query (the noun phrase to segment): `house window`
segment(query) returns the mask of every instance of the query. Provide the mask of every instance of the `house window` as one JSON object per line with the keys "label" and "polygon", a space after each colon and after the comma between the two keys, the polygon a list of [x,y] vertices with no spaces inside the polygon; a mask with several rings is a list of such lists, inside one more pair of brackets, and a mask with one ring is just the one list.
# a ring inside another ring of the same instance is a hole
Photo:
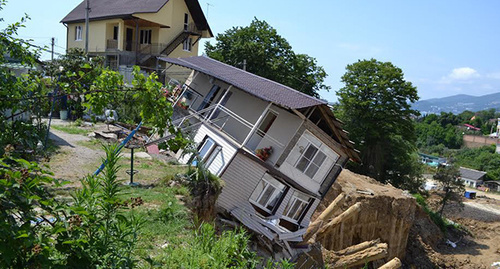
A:
{"label": "house window", "polygon": [[308,177],[313,178],[325,160],[327,156],[321,151],[313,144],[309,143],[306,149],[304,150],[302,155],[295,166],[296,168],[308,176]]}
{"label": "house window", "polygon": [[294,192],[285,209],[284,212],[283,216],[290,219],[295,221],[299,221],[304,214],[306,209],[310,202],[310,197],[304,194],[297,191],[294,191]]}
{"label": "house window", "polygon": [[192,165],[196,166],[199,160],[203,161],[204,166],[208,168],[215,158],[219,153],[222,149],[219,145],[216,144],[214,140],[209,137],[206,137],[198,151],[198,157],[197,159],[195,155],[193,162],[192,160]]}
{"label": "house window", "polygon": [[275,209],[284,193],[286,186],[268,174],[265,174],[253,192],[250,198],[250,201],[270,214]]}
{"label": "house window", "polygon": [[183,50],[186,51],[191,51],[192,49],[192,38],[186,38],[183,43]]}
{"label": "house window", "polygon": [[152,30],[140,30],[140,44],[151,44],[151,40]]}
{"label": "house window", "polygon": [[81,41],[82,39],[82,26],[76,26],[75,29],[75,41]]}
{"label": "house window", "polygon": [[118,26],[114,26],[113,29],[113,40],[118,40],[118,36],[119,28]]}
{"label": "house window", "polygon": [[184,15],[184,31],[187,31],[188,30],[189,20],[189,16],[186,12]]}

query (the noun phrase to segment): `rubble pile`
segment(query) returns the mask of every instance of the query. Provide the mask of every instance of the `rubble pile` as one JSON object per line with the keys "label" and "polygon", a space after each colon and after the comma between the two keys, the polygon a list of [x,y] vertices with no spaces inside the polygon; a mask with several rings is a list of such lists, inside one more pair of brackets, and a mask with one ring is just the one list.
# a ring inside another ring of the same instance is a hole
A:
{"label": "rubble pile", "polygon": [[305,237],[305,241],[309,243],[320,242],[324,249],[323,253],[324,259],[333,268],[338,267],[342,268],[357,265],[362,265],[368,261],[377,261],[378,266],[396,257],[402,259],[405,254],[409,232],[414,222],[415,211],[417,206],[414,198],[407,193],[391,186],[382,184],[370,178],[353,173],[347,170],[343,170],[336,182],[318,208],[313,217],[308,232]]}

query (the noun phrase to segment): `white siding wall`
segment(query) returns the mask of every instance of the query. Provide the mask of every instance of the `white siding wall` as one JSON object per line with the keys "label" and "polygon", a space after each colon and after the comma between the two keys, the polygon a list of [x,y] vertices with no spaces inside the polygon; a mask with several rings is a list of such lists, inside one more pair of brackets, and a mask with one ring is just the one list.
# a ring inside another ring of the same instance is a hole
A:
{"label": "white siding wall", "polygon": [[[242,208],[250,212],[254,209],[253,208],[249,201],[249,198],[264,175],[267,172],[265,168],[242,154],[238,153],[234,158],[229,166],[221,177],[225,183],[223,190],[217,201],[217,204],[228,211],[230,211],[237,207]],[[279,206],[275,214],[276,217],[281,217],[288,203],[292,196],[294,189],[290,187],[289,191]],[[304,226],[308,225],[311,217],[319,203],[319,199],[314,199],[313,204],[299,224]]]}
{"label": "white siding wall", "polygon": [[[209,128],[203,124],[200,127],[194,138],[194,142],[198,144],[202,142],[205,137],[207,136],[214,140],[216,144],[222,147],[222,149],[215,159],[212,162],[208,168],[209,171],[214,174],[220,176],[220,174],[225,168],[229,163],[236,152],[236,148],[225,139],[220,136]],[[187,164],[191,156],[186,154],[183,158],[179,160],[182,163]]]}
{"label": "white siding wall", "polygon": [[[274,164],[283,153],[284,149],[292,138],[296,133],[300,127],[302,120],[297,116],[289,112],[278,107],[273,105],[271,109],[277,112],[278,116],[267,133],[265,137],[261,140],[256,149],[263,148],[271,146],[273,147],[273,152],[267,161]],[[265,138],[269,136],[278,141],[283,147],[276,145],[272,139]]]}
{"label": "white siding wall", "polygon": [[[337,153],[313,135],[307,131],[306,131],[299,140],[279,169],[283,173],[298,182],[303,186],[312,192],[317,193],[323,181],[339,157]],[[309,143],[313,144],[328,156],[327,157],[312,179],[299,170],[295,168],[295,166],[302,155],[302,152],[306,150]]]}

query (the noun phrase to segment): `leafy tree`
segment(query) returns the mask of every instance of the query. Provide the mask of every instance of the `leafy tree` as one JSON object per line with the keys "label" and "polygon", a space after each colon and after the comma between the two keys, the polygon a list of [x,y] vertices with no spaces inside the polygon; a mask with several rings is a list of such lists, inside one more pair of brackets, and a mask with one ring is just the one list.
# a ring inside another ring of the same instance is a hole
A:
{"label": "leafy tree", "polygon": [[439,182],[443,188],[444,192],[443,198],[441,202],[440,216],[442,216],[443,211],[445,206],[449,201],[461,202],[461,195],[465,190],[464,182],[462,180],[460,176],[460,172],[457,166],[451,165],[440,165],[438,168],[436,173],[433,177],[433,179]]}
{"label": "leafy tree", "polygon": [[246,70],[252,73],[275,81],[291,87],[312,96],[318,97],[318,90],[327,90],[331,88],[323,83],[327,75],[323,68],[317,64],[315,59],[305,54],[297,54],[293,52],[292,48],[285,38],[281,37],[267,22],[254,18],[250,25],[245,27],[234,27],[226,31],[222,34],[217,35],[215,44],[206,43],[205,53],[210,57],[233,66],[242,68],[245,61],[246,63]]}
{"label": "leafy tree", "polygon": [[382,182],[389,182],[398,187],[418,184],[407,184],[411,182],[416,182],[419,177],[419,166],[417,162],[415,141],[416,143],[415,126],[411,117],[419,113],[411,108],[411,103],[418,100],[416,88],[409,82],[404,80],[402,70],[389,62],[382,62],[373,59],[369,60],[363,60],[347,66],[347,72],[341,77],[345,86],[337,92],[339,99],[338,115],[345,123],[345,129],[350,132],[350,137],[356,144],[361,153],[362,164],[351,167],[357,172],[370,176]]}

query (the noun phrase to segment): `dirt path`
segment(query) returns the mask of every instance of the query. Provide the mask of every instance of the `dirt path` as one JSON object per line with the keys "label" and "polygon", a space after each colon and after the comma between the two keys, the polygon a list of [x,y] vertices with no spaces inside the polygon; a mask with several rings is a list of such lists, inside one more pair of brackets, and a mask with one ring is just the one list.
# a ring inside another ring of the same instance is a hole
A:
{"label": "dirt path", "polygon": [[58,153],[53,156],[48,164],[55,178],[69,180],[72,184],[74,183],[79,184],[80,179],[93,171],[93,170],[89,170],[94,166],[94,171],[98,167],[94,165],[105,155],[102,150],[95,150],[79,144],[79,142],[90,141],[90,138],[86,136],[77,134],[70,134],[51,128],[50,139],[53,140],[56,145],[59,146]]}

